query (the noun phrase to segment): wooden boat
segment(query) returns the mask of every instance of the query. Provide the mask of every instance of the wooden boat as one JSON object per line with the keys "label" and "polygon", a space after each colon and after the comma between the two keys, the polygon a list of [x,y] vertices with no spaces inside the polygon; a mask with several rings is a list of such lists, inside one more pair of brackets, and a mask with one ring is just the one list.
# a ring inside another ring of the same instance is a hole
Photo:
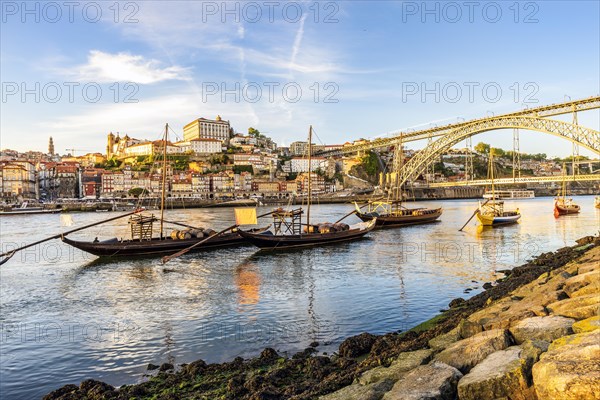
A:
{"label": "wooden boat", "polygon": [[376,217],[369,221],[360,223],[350,226],[341,222],[345,217],[335,223],[311,224],[310,219],[310,213],[312,190],[311,177],[312,125],[309,130],[308,143],[308,162],[309,168],[308,175],[306,224],[302,223],[303,208],[287,211],[281,208],[269,213],[273,218],[273,229],[262,232],[253,232],[239,231],[240,235],[250,243],[262,249],[274,250],[318,246],[350,241],[361,238],[373,229],[376,224]]}
{"label": "wooden boat", "polygon": [[370,221],[376,219],[376,228],[389,227],[396,227],[428,223],[436,221],[442,214],[442,208],[431,209],[429,208],[392,208],[392,203],[388,202],[373,202],[369,204],[369,210],[364,213],[356,203],[356,215],[363,221]]}
{"label": "wooden boat", "polygon": [[[355,202],[356,210],[356,215],[363,221],[370,221],[376,219],[376,228],[390,227],[388,228],[429,223],[437,220],[442,214],[442,208],[431,209],[422,207],[418,208],[408,208],[402,205],[402,192],[397,181],[396,186],[390,192],[390,198],[386,201],[382,201],[370,202],[360,208]],[[402,140],[395,148],[394,161],[394,173],[397,178],[403,163],[403,153]],[[362,209],[366,207],[366,211]]]}
{"label": "wooden boat", "polygon": [[[100,257],[129,257],[134,256],[138,257],[159,256],[168,255],[190,247],[207,238],[194,238],[179,240],[170,237],[164,238],[153,238],[149,240],[120,240],[115,238],[102,241],[78,241],[70,239],[66,237],[61,237],[62,241],[76,248]],[[194,252],[226,248],[240,247],[249,245],[245,238],[241,236],[239,231],[231,231],[233,232],[215,236],[209,239],[201,245],[193,248]],[[249,232],[256,233],[264,231],[265,227],[261,229],[255,229]]]}
{"label": "wooden boat", "polygon": [[566,182],[566,170],[564,162],[563,165],[563,177],[561,191],[558,196],[555,200],[554,207],[554,213],[555,217],[562,215],[576,214],[580,212],[580,206],[574,203],[572,198],[566,198],[567,193]]}
{"label": "wooden boat", "polygon": [[489,172],[491,183],[490,199],[483,203],[479,202],[479,207],[476,212],[476,216],[482,226],[492,226],[492,227],[517,223],[521,216],[519,209],[513,210],[504,210],[504,202],[496,200],[497,199],[494,182],[493,161],[493,148],[490,148],[489,167]]}
{"label": "wooden boat", "polygon": [[372,230],[375,226],[375,220],[364,223],[360,223],[350,226],[348,230],[342,231],[335,231],[324,233],[316,232],[280,235],[276,234],[269,230],[262,232],[251,232],[239,230],[239,234],[250,243],[262,249],[269,250],[278,250],[294,248],[309,247],[345,242],[355,240],[362,237]]}
{"label": "wooden boat", "polygon": [[59,213],[62,211],[60,208],[52,209],[45,209],[42,207],[29,207],[28,202],[23,202],[20,207],[14,208],[9,206],[3,207],[0,211],[0,215],[4,216],[9,215],[26,215],[49,214]]}
{"label": "wooden boat", "polygon": [[517,223],[521,216],[519,209],[512,211],[505,211],[504,209],[503,202],[492,201],[492,204],[481,204],[476,215],[482,226],[496,226]]}
{"label": "wooden boat", "polygon": [[[131,239],[123,240],[115,238],[102,241],[78,241],[67,238],[65,234],[60,236],[62,241],[74,247],[100,257],[135,256],[145,257],[149,256],[168,255],[188,249],[195,251],[207,250],[219,248],[227,248],[246,245],[247,243],[234,226],[218,233],[210,229],[205,230],[176,222],[164,220],[167,159],[168,127],[167,123],[163,139],[162,188],[161,196],[160,217],[156,218],[152,215],[145,215],[134,212],[130,217],[129,222],[131,230]],[[168,223],[185,226],[189,229],[178,231],[172,231],[170,235],[165,235],[164,223]],[[160,221],[160,227],[158,231],[159,235],[154,237],[153,222]]]}

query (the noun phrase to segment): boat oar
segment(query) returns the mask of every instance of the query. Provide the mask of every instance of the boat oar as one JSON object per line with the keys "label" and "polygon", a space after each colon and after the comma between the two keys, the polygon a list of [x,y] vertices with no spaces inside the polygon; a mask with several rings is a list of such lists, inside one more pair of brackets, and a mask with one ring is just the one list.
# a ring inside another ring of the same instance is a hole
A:
{"label": "boat oar", "polygon": [[[472,219],[477,213],[479,210],[479,208],[475,210],[472,215],[468,220],[459,230],[460,231],[462,231]],[[483,203],[481,204],[482,206],[486,204],[486,203],[490,201],[490,199],[488,199]]]}
{"label": "boat oar", "polygon": [[[208,241],[213,238],[239,226],[235,224],[222,230],[196,243],[169,256],[164,256],[161,260],[163,264],[165,264],[174,258],[180,257],[180,256],[185,254],[200,245]],[[256,218],[264,217],[273,213],[273,211],[257,216]]]}
{"label": "boat oar", "polygon": [[66,235],[89,228],[108,222],[129,216],[144,211],[140,209],[138,210],[104,220],[77,228],[58,234],[49,237],[29,244],[7,252],[0,254],[0,257],[6,257],[0,261],[0,265],[1,265],[8,261],[16,252],[32,247],[50,240],[60,238]]}

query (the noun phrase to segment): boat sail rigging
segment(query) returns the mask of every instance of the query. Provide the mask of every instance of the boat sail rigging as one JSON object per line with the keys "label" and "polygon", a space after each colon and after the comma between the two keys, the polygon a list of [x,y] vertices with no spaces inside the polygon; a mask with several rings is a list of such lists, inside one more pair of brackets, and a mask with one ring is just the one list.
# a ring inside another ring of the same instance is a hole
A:
{"label": "boat sail rigging", "polygon": [[512,224],[518,222],[521,216],[519,209],[513,210],[505,210],[503,201],[497,199],[494,180],[493,148],[490,148],[489,159],[489,174],[491,182],[491,186],[490,199],[483,203],[480,201],[478,210],[476,212],[477,219],[478,219],[482,226],[495,226]]}
{"label": "boat sail rigging", "polygon": [[396,146],[394,152],[392,178],[394,182],[394,186],[388,191],[388,199],[385,201],[371,201],[362,207],[355,203],[356,213],[359,218],[364,221],[368,221],[376,219],[376,227],[397,227],[434,222],[440,217],[443,211],[441,207],[436,209],[422,207],[418,208],[408,208],[402,205],[403,201],[402,189],[400,183],[400,172],[404,163],[404,158],[402,140],[402,135],[400,135],[400,141]]}
{"label": "boat sail rigging", "polygon": [[562,182],[561,191],[555,200],[554,209],[554,213],[555,217],[562,215],[575,214],[580,212],[580,206],[574,203],[572,198],[566,198],[567,194],[566,179],[566,166],[563,162],[563,177]]}
{"label": "boat sail rigging", "polygon": [[308,139],[308,162],[306,223],[302,224],[302,215],[305,211],[301,208],[286,210],[281,208],[269,213],[273,219],[273,229],[258,233],[239,230],[239,234],[249,242],[262,249],[275,250],[303,247],[309,247],[355,240],[361,238],[375,227],[376,220],[360,223],[350,226],[341,222],[343,218],[333,223],[312,224],[310,217],[310,213],[312,197],[312,126],[310,125]]}

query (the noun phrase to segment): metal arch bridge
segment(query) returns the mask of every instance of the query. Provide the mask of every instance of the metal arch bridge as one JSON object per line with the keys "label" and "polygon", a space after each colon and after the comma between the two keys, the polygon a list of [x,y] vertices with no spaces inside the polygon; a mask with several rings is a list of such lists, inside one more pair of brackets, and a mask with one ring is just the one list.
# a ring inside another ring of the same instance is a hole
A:
{"label": "metal arch bridge", "polygon": [[[450,148],[461,141],[483,132],[501,129],[519,129],[532,130],[550,134],[567,139],[573,143],[584,147],[600,155],[600,132],[577,125],[576,112],[600,108],[600,95],[589,98],[523,110],[517,112],[436,127],[409,133],[401,132],[394,136],[360,143],[355,145],[345,146],[341,149],[318,153],[324,156],[330,156],[355,153],[380,148],[385,148],[406,142],[433,138],[438,136],[438,139],[430,143],[425,149],[420,151],[403,166],[397,178],[397,185],[401,186],[424,171],[430,163]],[[574,124],[546,118],[550,116],[560,115],[574,113]],[[513,178],[510,183],[516,183]]]}
{"label": "metal arch bridge", "polygon": [[325,157],[358,153],[358,152],[376,149],[387,148],[396,144],[429,139],[443,136],[453,132],[457,129],[479,122],[484,122],[488,120],[507,117],[526,116],[540,119],[554,116],[580,112],[600,108],[600,96],[594,96],[588,98],[532,108],[527,108],[523,110],[511,113],[504,114],[493,117],[488,117],[444,125],[415,131],[401,132],[401,131],[393,133],[388,137],[362,141],[360,143],[344,146],[340,149],[317,152],[313,154]]}

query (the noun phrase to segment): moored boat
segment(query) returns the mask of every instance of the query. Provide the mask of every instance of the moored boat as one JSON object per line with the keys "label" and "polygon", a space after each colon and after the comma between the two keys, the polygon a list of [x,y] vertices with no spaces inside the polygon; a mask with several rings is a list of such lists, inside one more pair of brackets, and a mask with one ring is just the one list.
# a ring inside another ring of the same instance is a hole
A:
{"label": "moored boat", "polygon": [[396,227],[429,223],[436,221],[442,214],[442,208],[406,208],[401,206],[396,206],[391,202],[369,202],[369,210],[363,211],[356,203],[357,215],[362,221],[366,221],[376,220],[376,228],[389,227]]}
{"label": "moored boat", "polygon": [[[208,238],[203,236],[191,238],[179,240],[171,237],[161,238],[153,238],[149,240],[138,240],[132,239],[120,240],[116,238],[102,241],[94,240],[93,242],[72,240],[66,237],[61,238],[63,242],[81,250],[100,257],[143,257],[168,255],[190,247]],[[194,247],[192,251],[201,251],[246,246],[250,244],[241,236],[237,230],[232,230],[231,232],[209,238],[200,246]],[[265,229],[256,229],[250,232],[258,233]]]}
{"label": "moored boat", "polygon": [[480,202],[476,212],[476,216],[482,226],[491,226],[492,227],[517,223],[521,217],[519,209],[513,210],[504,210],[504,201],[498,201],[494,183],[493,148],[490,148],[489,165],[489,172],[491,184],[490,198],[484,202]]}
{"label": "moored boat", "polygon": [[[250,243],[262,249],[275,250],[318,246],[356,240],[363,237],[375,227],[377,218],[351,226],[340,222],[348,215],[334,223],[311,224],[310,217],[310,212],[312,192],[311,176],[312,130],[312,125],[309,130],[308,141],[308,173],[306,223],[302,222],[303,209],[285,210],[281,208],[269,213],[273,218],[272,230],[268,230],[261,232],[238,231],[240,235]],[[256,219],[254,210],[254,217],[249,220]]]}
{"label": "moored boat", "polygon": [[400,136],[400,142],[396,146],[394,154],[394,166],[392,175],[396,177],[396,183],[395,188],[391,188],[389,197],[387,201],[371,201],[361,207],[355,203],[357,217],[366,222],[372,220],[376,220],[376,228],[390,227],[389,228],[428,223],[436,221],[442,214],[443,208],[427,208],[423,207],[413,208],[408,208],[403,205],[402,194],[401,188],[397,181],[403,164],[403,157],[402,136]]}
{"label": "moored boat", "polygon": [[563,162],[563,177],[561,191],[555,200],[554,207],[554,213],[555,217],[559,216],[564,215],[576,214],[580,212],[580,206],[575,203],[572,198],[567,198],[566,175],[566,168]]}

